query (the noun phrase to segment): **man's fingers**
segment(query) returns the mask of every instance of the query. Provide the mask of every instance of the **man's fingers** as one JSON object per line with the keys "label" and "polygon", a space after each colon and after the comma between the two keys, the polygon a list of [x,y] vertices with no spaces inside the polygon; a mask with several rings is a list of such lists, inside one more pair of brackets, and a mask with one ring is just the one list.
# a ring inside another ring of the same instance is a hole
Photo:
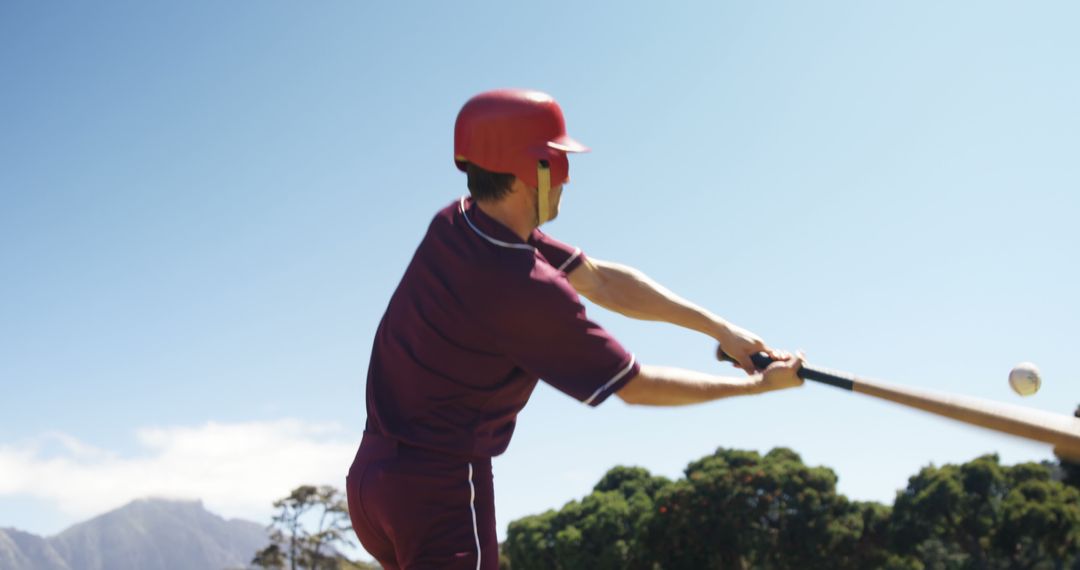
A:
{"label": "man's fingers", "polygon": [[718,360],[730,362],[735,368],[742,370],[748,374],[752,374],[756,369],[748,355],[744,354],[738,355],[729,353],[724,350],[722,345],[717,345],[716,355]]}
{"label": "man's fingers", "polygon": [[725,352],[722,346],[717,345],[716,355],[719,360],[728,361],[735,367],[751,375],[759,371],[750,356],[759,352],[764,352],[774,361],[768,368],[780,367],[798,369],[803,365],[805,357],[801,349],[794,354],[787,351],[764,346],[758,347],[741,354],[732,354]]}
{"label": "man's fingers", "polygon": [[770,368],[775,365],[779,367],[785,367],[789,363],[791,356],[787,351],[777,349],[771,351],[770,355],[774,362],[769,366]]}
{"label": "man's fingers", "polygon": [[776,350],[772,352],[772,357],[775,361],[767,368],[786,368],[797,369],[801,367],[803,363],[803,359],[801,353],[797,354],[793,354],[789,352],[781,350]]}

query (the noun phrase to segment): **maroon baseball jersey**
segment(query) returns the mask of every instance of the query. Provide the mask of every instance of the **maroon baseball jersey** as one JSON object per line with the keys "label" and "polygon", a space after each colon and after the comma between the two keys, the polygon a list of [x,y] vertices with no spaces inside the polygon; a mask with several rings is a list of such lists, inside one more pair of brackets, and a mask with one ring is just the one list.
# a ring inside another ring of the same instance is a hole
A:
{"label": "maroon baseball jersey", "polygon": [[470,198],[462,198],[436,214],[388,305],[375,337],[367,379],[367,432],[394,438],[407,445],[473,457],[493,457],[507,449],[518,415],[540,379],[587,405],[597,406],[637,374],[639,366],[631,355],[599,325],[589,320],[577,294],[565,276],[583,261],[583,253],[535,229],[526,242],[478,208]]}

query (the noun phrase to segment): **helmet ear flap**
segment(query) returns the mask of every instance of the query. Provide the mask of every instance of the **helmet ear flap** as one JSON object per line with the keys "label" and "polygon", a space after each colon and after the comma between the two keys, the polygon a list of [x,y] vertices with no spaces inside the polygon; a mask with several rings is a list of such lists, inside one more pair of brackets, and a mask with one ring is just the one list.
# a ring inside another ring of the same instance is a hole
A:
{"label": "helmet ear flap", "polygon": [[545,160],[539,160],[537,164],[537,211],[538,225],[541,225],[550,219],[550,208],[551,170],[549,161]]}

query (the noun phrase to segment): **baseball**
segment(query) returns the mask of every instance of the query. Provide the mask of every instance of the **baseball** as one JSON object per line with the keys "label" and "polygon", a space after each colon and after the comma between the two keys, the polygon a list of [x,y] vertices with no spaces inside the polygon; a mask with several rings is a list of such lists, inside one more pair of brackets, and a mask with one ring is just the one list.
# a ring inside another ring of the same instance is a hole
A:
{"label": "baseball", "polygon": [[1014,392],[1022,396],[1029,396],[1035,394],[1039,389],[1041,385],[1041,379],[1039,369],[1035,364],[1028,362],[1023,362],[1014,366],[1009,375],[1009,383]]}

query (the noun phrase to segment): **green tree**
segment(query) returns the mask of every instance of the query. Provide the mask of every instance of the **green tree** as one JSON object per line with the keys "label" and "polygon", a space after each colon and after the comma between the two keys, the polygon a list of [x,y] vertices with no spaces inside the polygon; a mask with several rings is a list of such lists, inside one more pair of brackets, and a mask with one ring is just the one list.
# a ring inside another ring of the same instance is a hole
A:
{"label": "green tree", "polygon": [[357,567],[357,563],[353,563],[340,554],[338,547],[348,544],[352,533],[346,501],[341,492],[330,486],[303,485],[293,490],[288,496],[274,502],[274,506],[278,511],[271,525],[271,544],[255,554],[252,564],[258,567],[270,569],[283,569],[334,570]]}
{"label": "green tree", "polygon": [[559,510],[523,518],[510,524],[504,549],[507,566],[517,570],[569,570],[573,569],[622,570],[635,567],[636,539],[641,521],[652,510],[653,498],[658,491],[670,483],[666,478],[652,476],[646,469],[620,466],[610,470],[595,487],[593,492],[580,501],[572,501]]}
{"label": "green tree", "polygon": [[607,472],[596,485],[593,490],[599,492],[617,491],[629,500],[636,495],[640,494],[647,498],[654,498],[657,492],[671,483],[668,478],[651,475],[646,469],[639,467],[616,466]]}
{"label": "green tree", "polygon": [[1001,523],[995,535],[995,548],[1001,557],[1008,556],[1008,566],[1013,567],[1034,567],[1040,564],[1060,568],[1063,561],[1080,555],[1080,493],[1074,488],[1052,480],[1048,469],[1044,466],[1028,463],[1017,465],[1008,471],[1010,489],[1002,504]]}
{"label": "green tree", "polygon": [[[1074,488],[1080,489],[1080,463],[1076,462],[1076,458],[1071,458],[1058,455],[1061,476],[1061,480],[1066,484]],[[1074,412],[1074,417],[1080,418],[1080,406],[1078,406]]]}
{"label": "green tree", "polygon": [[630,570],[731,569],[775,569],[996,570],[1001,569],[1080,570],[1080,491],[1061,482],[1055,463],[1002,466],[996,455],[981,456],[961,465],[928,466],[911,478],[892,506],[850,501],[835,491],[836,475],[827,468],[806,466],[792,450],[777,448],[763,456],[755,452],[723,449],[689,464],[682,479],[674,482],[652,476],[641,468],[616,467],[604,475],[591,494],[560,509],[512,522],[503,554],[503,568],[518,570],[626,569]]}
{"label": "green tree", "polygon": [[985,455],[962,465],[928,466],[910,479],[907,488],[898,495],[893,511],[891,533],[897,554],[918,559],[929,568],[953,569],[1060,568],[1080,553],[1080,492],[1052,479],[1049,466],[1032,463],[1025,463],[1010,467],[1000,465],[997,455]]}
{"label": "green tree", "polygon": [[552,509],[541,514],[528,516],[509,523],[507,537],[504,546],[503,556],[509,560],[509,566],[515,570],[535,570],[548,569],[559,570],[567,567],[559,564],[555,549],[555,534],[558,530],[553,528],[553,523],[558,513]]}
{"label": "green tree", "polygon": [[763,457],[755,452],[722,449],[687,466],[685,478],[663,489],[656,497],[656,507],[645,527],[646,536],[640,541],[653,566],[666,570],[714,568],[734,569],[747,568],[861,568],[881,566],[886,555],[879,546],[884,543],[888,509],[882,505],[851,502],[835,492],[836,476],[830,469],[807,467],[798,455],[789,449],[776,448]]}
{"label": "green tree", "polygon": [[283,569],[287,562],[286,557],[278,542],[281,536],[276,530],[271,536],[272,544],[257,552],[251,562],[252,565],[258,568],[273,569]]}

